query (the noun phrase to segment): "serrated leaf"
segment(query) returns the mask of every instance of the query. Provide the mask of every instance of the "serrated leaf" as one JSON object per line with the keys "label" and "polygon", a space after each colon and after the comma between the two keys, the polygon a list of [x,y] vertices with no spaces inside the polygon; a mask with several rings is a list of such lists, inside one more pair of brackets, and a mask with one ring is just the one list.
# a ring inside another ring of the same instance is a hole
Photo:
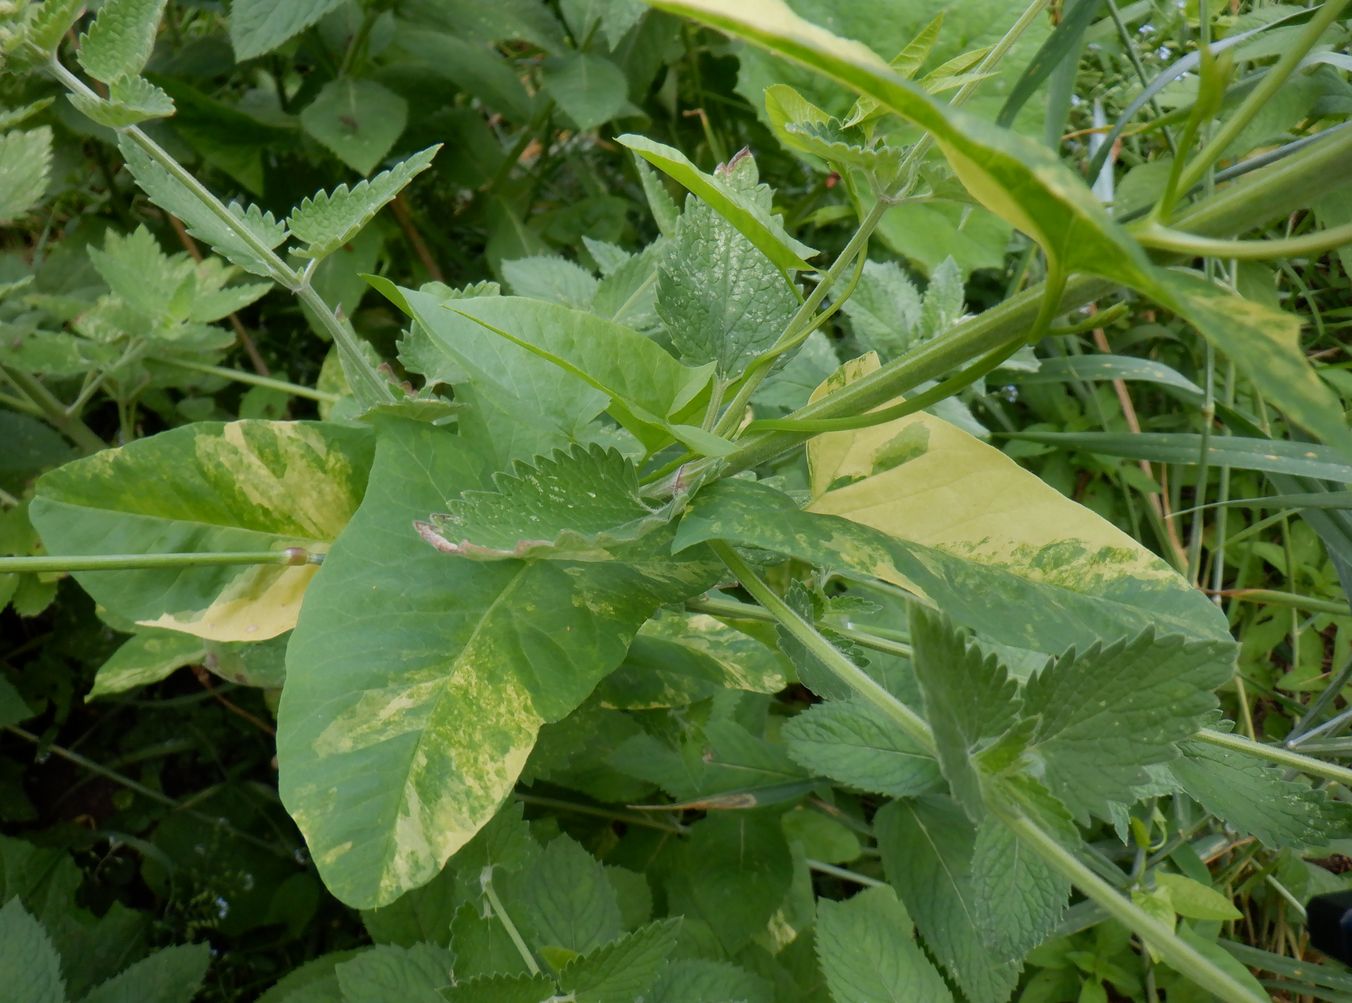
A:
{"label": "serrated leaf", "polygon": [[[1064,914],[1071,891],[1069,882],[1015,836],[1004,823],[989,816],[978,825],[971,863],[977,923],[995,959],[1019,963],[1051,933]],[[1019,811],[1030,814],[1042,828],[1073,853],[1083,842],[1067,810],[1035,780],[1018,777],[1006,778],[997,796],[1017,795]]]}
{"label": "serrated leaf", "polygon": [[86,701],[123,692],[160,681],[181,667],[199,662],[206,656],[207,648],[202,640],[190,634],[168,631],[146,631],[134,635],[123,643],[98,669],[92,689],[85,697]]}
{"label": "serrated leaf", "polygon": [[953,997],[943,979],[912,939],[912,921],[890,886],[867,889],[842,903],[824,899],[818,900],[815,945],[818,958],[834,1003],[951,1003]]}
{"label": "serrated leaf", "polygon": [[329,552],[287,650],[286,682],[279,711],[279,760],[281,797],[300,827],[329,890],[350,904],[369,909],[427,881],[491,818],[512,789],[542,723],[561,719],[573,710],[620,660],[640,625],[660,606],[707,589],[715,570],[709,562],[672,562],[668,534],[657,534],[650,551],[606,564],[449,561],[419,540],[412,523],[443,503],[447,492],[480,486],[481,461],[450,431],[421,423],[390,420],[383,424],[369,488],[348,529]]}
{"label": "serrated leaf", "polygon": [[442,1003],[440,989],[450,984],[454,955],[447,949],[430,944],[416,944],[408,948],[383,945],[377,945],[336,966],[335,973],[342,992],[344,1003],[389,1003],[394,999],[406,1003]]}
{"label": "serrated leaf", "polygon": [[109,86],[107,99],[101,99],[78,93],[69,93],[68,98],[79,111],[92,121],[111,128],[118,129],[150,119],[174,115],[175,107],[172,98],[159,87],[141,76],[118,77]]}
{"label": "serrated leaf", "polygon": [[0,223],[7,223],[30,211],[40,203],[47,189],[52,152],[52,132],[50,127],[43,126],[29,131],[9,132],[0,137]]}
{"label": "serrated leaf", "polygon": [[26,44],[7,54],[5,58],[9,69],[25,69],[45,62],[52,57],[66,35],[80,17],[85,9],[85,0],[45,0],[35,11],[25,27],[24,40]]}
{"label": "serrated leaf", "polygon": [[726,812],[712,813],[693,825],[666,884],[670,912],[706,922],[726,952],[734,954],[764,928],[788,892],[793,872],[792,859],[778,820],[763,813]]}
{"label": "serrated leaf", "polygon": [[931,272],[924,296],[916,334],[921,341],[932,339],[942,334],[962,316],[964,309],[964,288],[962,271],[952,257],[947,257]]}
{"label": "serrated leaf", "polygon": [[23,907],[16,895],[0,909],[0,974],[7,991],[27,1003],[66,1003],[65,986],[61,973],[60,959],[45,930]]}
{"label": "serrated leaf", "polygon": [[922,798],[890,802],[875,815],[875,831],[887,876],[916,923],[928,949],[953,977],[971,1003],[1005,1003],[1018,980],[1018,965],[991,955],[978,914],[980,899],[972,866],[976,834],[960,806],[948,797],[927,796]]}
{"label": "serrated leaf", "polygon": [[[889,61],[889,65],[898,76],[907,79],[913,78],[928,59],[942,29],[945,11],[941,11],[930,21]],[[857,126],[873,120],[885,113],[876,100],[860,95],[845,119],[846,126]]]}
{"label": "serrated leaf", "polygon": [[283,4],[271,0],[232,0],[230,12],[229,32],[237,61],[255,58],[276,48],[339,6],[344,0],[287,0]]}
{"label": "serrated leaf", "polygon": [[1149,628],[1137,637],[1060,656],[1027,683],[1024,693],[1024,716],[1038,718],[1026,751],[1051,793],[1064,803],[1083,825],[1091,814],[1107,819],[1110,802],[1132,803],[1134,789],[1148,780],[1144,767],[1174,759],[1178,754],[1176,744],[1202,729],[1217,705],[1212,690],[1231,678],[1229,658],[1233,648],[1224,642],[1187,641],[1176,636],[1158,636]]}
{"label": "serrated leaf", "polygon": [[80,1003],[190,1003],[204,980],[211,957],[209,945],[202,943],[164,948],[135,963],[115,977],[98,985]]}
{"label": "serrated leaf", "polygon": [[1186,918],[1225,921],[1242,919],[1243,915],[1234,905],[1231,900],[1214,889],[1183,875],[1164,872],[1155,872],[1154,879],[1157,887],[1165,890],[1175,913]]}
{"label": "serrated leaf", "polygon": [[883,178],[889,178],[896,172],[904,155],[905,149],[867,142],[862,135],[851,134],[841,122],[813,104],[788,85],[777,84],[766,89],[765,96],[767,118],[779,139],[788,147],[819,158],[831,164],[853,166],[876,173]]}
{"label": "serrated leaf", "polygon": [[1019,710],[1017,686],[995,656],[979,650],[940,613],[927,611],[917,604],[911,607],[910,618],[914,669],[924,696],[926,716],[933,730],[940,764],[953,793],[973,822],[979,822],[985,814],[985,800],[977,756],[1016,723]]}
{"label": "serrated leaf", "polygon": [[603,124],[619,114],[628,106],[628,83],[622,69],[609,59],[588,52],[569,52],[545,61],[541,74],[541,86],[581,131],[587,131]]}
{"label": "serrated leaf", "polygon": [[502,262],[502,275],[515,295],[552,302],[578,309],[588,309],[597,293],[599,280],[580,265],[555,255],[540,255]]}
{"label": "serrated leaf", "polygon": [[518,462],[510,473],[493,474],[493,491],[467,491],[447,502],[447,512],[435,514],[418,526],[422,538],[444,553],[479,560],[550,557],[555,559],[606,560],[616,544],[630,543],[671,519],[671,507],[653,510],[640,498],[637,467],[620,453],[598,446],[576,446],[531,463]]}
{"label": "serrated leaf", "polygon": [[[202,201],[124,133],[119,137],[118,145],[127,167],[137,184],[156,205],[183,221],[189,233],[206,242],[218,253],[252,273],[270,278],[275,277],[271,268],[258,251],[208,209]],[[286,239],[285,225],[253,204],[244,209],[232,202],[228,209],[240,227],[247,230],[261,245],[269,249],[275,248]]]}
{"label": "serrated leaf", "polygon": [[555,983],[545,975],[523,973],[514,975],[483,975],[465,979],[450,987],[441,990],[441,997],[450,1003],[541,1003],[554,997],[556,988]]}
{"label": "serrated leaf", "polygon": [[[362,498],[373,445],[367,429],[311,422],[245,421],[188,425],[71,463],[48,473],[39,482],[30,515],[49,552],[71,554],[263,551],[295,546],[322,553],[344,527]],[[74,576],[96,601],[128,620],[217,640],[264,640],[293,627],[315,566],[246,565],[89,572]]]}
{"label": "serrated leaf", "polygon": [[862,790],[892,796],[911,796],[932,789],[940,780],[938,762],[902,733],[869,704],[858,701],[832,701],[814,705],[785,724],[782,733],[789,755],[802,766],[837,782]]}
{"label": "serrated leaf", "polygon": [[864,346],[877,352],[885,360],[901,355],[914,341],[923,307],[920,294],[898,263],[867,261],[853,294],[845,301],[842,308],[854,332]]}
{"label": "serrated leaf", "polygon": [[300,113],[301,128],[343,162],[362,175],[368,175],[388,154],[404,130],[408,117],[408,104],[402,97],[375,81],[345,77],[330,81]]}
{"label": "serrated leaf", "polygon": [[364,180],[351,187],[340,185],[331,193],[321,191],[305,199],[291,214],[287,222],[291,234],[307,244],[294,253],[302,257],[322,258],[351,241],[380,210],[391,201],[419,174],[428,168],[443,144],[435,144],[409,157],[370,180]]}
{"label": "serrated leaf", "polygon": [[[114,294],[136,311],[151,319],[168,319],[181,290],[186,288],[185,282],[194,271],[194,265],[187,255],[170,256],[164,253],[155,237],[142,225],[126,235],[111,230],[105,235],[103,248],[89,246],[88,252],[92,265]],[[178,319],[185,315],[187,310],[180,310]]]}
{"label": "serrated leaf", "polygon": [[690,1003],[696,999],[704,1003],[774,1003],[775,997],[771,984],[761,977],[729,963],[708,960],[678,959],[671,962],[661,977],[654,991],[652,1003]]}
{"label": "serrated leaf", "polygon": [[676,349],[689,365],[715,364],[718,375],[725,380],[737,376],[749,361],[772,345],[794,314],[798,302],[776,267],[740,232],[709,205],[691,195],[687,202],[664,260],[660,264],[655,307]]}
{"label": "serrated leaf", "polygon": [[782,271],[806,270],[810,268],[805,259],[816,254],[815,250],[792,237],[785,231],[782,221],[768,212],[748,194],[733,187],[716,174],[710,175],[701,171],[678,150],[634,134],[618,136],[617,141],[669,175],[709,205],[740,232]]}
{"label": "serrated leaf", "polygon": [[139,75],[149,60],[166,0],[108,0],[99,9],[93,24],[81,37],[77,58],[87,73],[97,80],[110,84],[122,77]]}
{"label": "serrated leaf", "polygon": [[559,988],[576,995],[576,1003],[628,1003],[645,998],[661,973],[675,947],[681,919],[675,918],[652,923],[586,953],[569,964],[558,975]]}
{"label": "serrated leaf", "polygon": [[568,836],[560,835],[547,844],[537,861],[528,869],[510,876],[506,883],[508,908],[529,943],[537,948],[554,947],[584,955],[619,936],[622,931],[622,921],[615,888],[607,878],[604,865]]}
{"label": "serrated leaf", "polygon": [[1299,850],[1323,846],[1333,839],[1345,839],[1352,831],[1352,813],[1344,803],[1330,798],[1301,779],[1287,779],[1284,769],[1260,758],[1199,742],[1185,742],[1181,747],[1184,755],[1168,767],[1188,795],[1233,829],[1256,838],[1266,846]]}

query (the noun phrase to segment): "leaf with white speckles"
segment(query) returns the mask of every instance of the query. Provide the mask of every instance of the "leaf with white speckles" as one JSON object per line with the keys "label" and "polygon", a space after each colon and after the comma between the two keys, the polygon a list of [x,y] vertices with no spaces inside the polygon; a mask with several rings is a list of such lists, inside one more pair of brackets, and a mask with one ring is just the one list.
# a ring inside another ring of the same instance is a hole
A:
{"label": "leaf with white speckles", "polygon": [[669,531],[654,533],[643,555],[625,552],[626,562],[593,563],[449,560],[421,541],[412,524],[457,492],[480,486],[480,461],[454,433],[420,423],[391,420],[382,426],[369,491],[349,529],[335,544],[318,576],[288,650],[287,677],[279,712],[279,756],[281,797],[303,832],[328,888],[347,903],[364,908],[379,906],[424,883],[493,816],[517,779],[542,724],[566,717],[622,658],[635,633],[656,608],[708,589],[717,570],[707,561],[672,560]]}
{"label": "leaf with white speckles", "polygon": [[[360,503],[371,461],[372,437],[367,429],[320,423],[246,420],[230,423],[206,422],[185,426],[65,465],[41,478],[29,513],[49,553],[75,555],[272,551],[295,546],[320,553],[338,536]],[[295,624],[305,589],[316,570],[314,565],[219,566],[87,572],[73,576],[98,602],[125,619],[220,641],[259,641],[281,634]]]}

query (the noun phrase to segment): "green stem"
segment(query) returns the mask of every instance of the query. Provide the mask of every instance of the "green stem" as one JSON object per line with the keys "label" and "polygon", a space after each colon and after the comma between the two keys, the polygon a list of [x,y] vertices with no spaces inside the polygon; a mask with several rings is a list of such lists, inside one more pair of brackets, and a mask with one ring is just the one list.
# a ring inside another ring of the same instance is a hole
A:
{"label": "green stem", "polygon": [[1198,740],[1216,746],[1267,760],[1299,771],[1303,773],[1339,783],[1352,790],[1352,769],[1325,762],[1284,748],[1259,742],[1234,734],[1205,729],[1194,736]]}
{"label": "green stem", "polygon": [[541,971],[538,963],[503,905],[492,883],[492,865],[484,868],[480,880],[482,890],[493,912],[506,931],[532,975],[540,975]]}
{"label": "green stem", "polygon": [[814,625],[802,617],[779,596],[729,544],[714,540],[710,547],[739,580],[745,589],[774,616],[775,620],[812,654],[829,672],[861,698],[870,703],[924,749],[934,752],[936,747],[933,734],[927,722],[841,653],[815,629]]}
{"label": "green stem", "polygon": [[170,358],[160,358],[153,361],[157,364],[179,369],[216,376],[237,382],[279,391],[290,395],[312,400],[322,403],[334,403],[340,399],[339,395],[274,378],[236,369]]}
{"label": "green stem", "polygon": [[1175,970],[1226,1003],[1268,1003],[1176,935],[1173,930],[1145,912],[1120,893],[1025,815],[992,804],[991,809],[1019,840],[1103,909],[1107,914],[1132,930]]}
{"label": "green stem", "polygon": [[1347,601],[1326,600],[1283,591],[1253,588],[1243,589],[1222,590],[1220,595],[1242,601],[1257,602],[1320,614],[1327,614],[1337,616],[1346,616],[1350,610]]}
{"label": "green stem", "polygon": [[807,858],[806,862],[811,870],[838,878],[842,880],[866,887],[884,887],[887,883],[883,881],[864,875],[812,858]]}
{"label": "green stem", "polygon": [[1266,260],[1285,257],[1317,257],[1327,252],[1352,243],[1352,223],[1332,227],[1296,237],[1279,238],[1260,240],[1230,240],[1201,237],[1161,225],[1147,222],[1130,230],[1138,242],[1147,247],[1195,257],[1213,257],[1246,260]]}
{"label": "green stem", "polygon": [[1190,190],[1221,157],[1225,151],[1249,123],[1274,97],[1281,86],[1297,68],[1306,55],[1317,43],[1321,35],[1337,19],[1348,0],[1326,0],[1307,24],[1299,37],[1283,54],[1254,89],[1183,170],[1176,189],[1183,191]]}
{"label": "green stem", "polygon": [[[685,601],[686,610],[729,619],[741,619],[765,622],[778,622],[774,615],[763,607],[721,598],[707,597]],[[910,645],[878,636],[872,632],[832,623],[830,627],[832,631],[847,639],[877,651],[909,659],[914,651]]]}
{"label": "green stem", "polygon": [[85,452],[92,453],[106,448],[106,443],[84,424],[79,418],[68,412],[64,405],[47,390],[40,381],[22,370],[0,364],[0,373],[36,407],[49,423]]}
{"label": "green stem", "polygon": [[[388,403],[395,399],[389,385],[365,359],[354,331],[339,319],[335,312],[308,284],[308,276],[292,268],[247,226],[243,225],[225,205],[190,172],[138,127],[129,126],[119,130],[138,146],[226,227],[240,239],[267,269],[271,278],[297,295],[310,307],[338,347],[346,375],[358,400],[367,403]],[[54,58],[50,64],[51,72],[66,89],[94,101],[104,100]]]}
{"label": "green stem", "polygon": [[55,573],[255,565],[287,565],[294,566],[322,563],[323,554],[309,552],[301,547],[291,547],[283,550],[271,551],[220,553],[117,554],[111,555],[14,557],[0,556],[0,573]]}

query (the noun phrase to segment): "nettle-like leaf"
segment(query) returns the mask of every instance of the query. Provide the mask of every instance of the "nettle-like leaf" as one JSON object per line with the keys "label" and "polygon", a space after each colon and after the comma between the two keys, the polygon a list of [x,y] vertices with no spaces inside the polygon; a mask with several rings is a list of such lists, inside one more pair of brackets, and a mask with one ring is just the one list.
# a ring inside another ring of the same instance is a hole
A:
{"label": "nettle-like leaf", "polygon": [[918,795],[934,789],[940,779],[938,763],[933,757],[910,740],[870,704],[859,701],[831,701],[814,705],[785,724],[781,732],[789,755],[802,766],[839,783],[861,790],[897,797]]}
{"label": "nettle-like leaf", "polygon": [[[372,454],[372,437],[367,429],[320,423],[248,421],[188,425],[71,463],[47,473],[39,482],[30,515],[49,552],[81,555],[178,552],[253,552],[298,547],[322,553],[338,535],[360,503]],[[217,565],[191,569],[171,568],[76,573],[75,577],[91,596],[116,614],[143,625],[171,629],[214,640],[261,641],[294,626],[304,592],[317,569],[312,565]]]}
{"label": "nettle-like leaf", "polygon": [[311,103],[301,110],[300,119],[303,129],[344,163],[362,175],[367,175],[387,156],[402,133],[408,120],[408,104],[402,97],[373,80],[345,78],[328,81]]}
{"label": "nettle-like leaf", "polygon": [[671,177],[712,207],[779,268],[785,272],[810,269],[805,259],[816,254],[815,250],[790,236],[785,230],[781,220],[768,212],[763,205],[716,174],[712,175],[702,172],[678,150],[634,134],[624,134],[616,139]]}
{"label": "nettle-like leaf", "polygon": [[13,131],[0,136],[0,223],[7,223],[30,211],[40,203],[47,190],[52,152],[52,132],[50,127],[43,126],[29,131]]}
{"label": "nettle-like leaf", "polygon": [[1150,628],[1132,639],[1065,653],[1028,681],[1023,693],[1023,715],[1037,719],[1025,753],[1049,789],[1083,825],[1092,814],[1109,819],[1111,802],[1132,803],[1135,790],[1149,780],[1145,767],[1177,758],[1177,744],[1200,730],[1217,708],[1213,690],[1231,677],[1234,645],[1223,641],[1191,641],[1175,636],[1158,636]]}
{"label": "nettle-like leaf", "polygon": [[985,747],[1004,734],[1017,721],[1019,706],[1016,685],[994,655],[982,653],[938,614],[931,613],[913,605],[909,622],[914,650],[913,664],[925,699],[926,716],[934,733],[939,762],[954,794],[973,821],[980,821],[985,813],[985,796],[977,758]]}
{"label": "nettle-like leaf", "polygon": [[948,797],[931,796],[892,802],[880,809],[873,820],[886,875],[907,907],[931,953],[954,979],[971,1003],[1005,1003],[1017,983],[1019,964],[991,953],[980,916],[981,899],[972,865],[977,835],[959,804]]}
{"label": "nettle-like leaf", "polygon": [[78,58],[81,65],[90,76],[109,85],[120,78],[138,76],[149,60],[166,0],[109,0],[100,7],[92,26],[81,36]]}
{"label": "nettle-like leaf", "polygon": [[48,935],[40,923],[27,912],[16,895],[8,900],[0,911],[0,973],[5,979],[6,991],[28,1003],[66,1003],[65,984],[61,974],[60,959]]}
{"label": "nettle-like leaf", "polygon": [[679,958],[671,962],[660,977],[652,997],[652,1003],[687,1003],[694,1000],[725,1001],[740,1003],[775,1003],[774,989],[769,981],[730,963],[715,961]]}
{"label": "nettle-like leaf", "polygon": [[513,293],[520,296],[552,302],[577,309],[588,309],[597,295],[599,283],[596,277],[581,265],[556,255],[537,255],[503,262],[503,277]]}
{"label": "nettle-like leaf", "polygon": [[542,974],[521,973],[510,975],[482,975],[457,981],[452,987],[442,990],[442,999],[448,1003],[540,1003],[554,997],[556,986],[553,980]]}
{"label": "nettle-like leaf", "polygon": [[1054,269],[1097,275],[1140,291],[1185,319],[1294,421],[1352,455],[1352,440],[1335,393],[1321,382],[1295,343],[1295,319],[1217,288],[1199,276],[1184,275],[1153,265],[1140,245],[1114,221],[1081,180],[1045,146],[939,101],[892,69],[865,44],[840,38],[800,17],[782,0],[744,0],[732,7],[718,0],[651,0],[657,8],[683,15],[792,59],[842,83],[922,128],[933,137],[960,181],[976,200],[1039,243]]}
{"label": "nettle-like leaf", "polygon": [[372,179],[362,181],[351,187],[340,185],[331,193],[322,191],[304,199],[286,221],[291,234],[306,245],[293,252],[302,257],[321,259],[351,241],[382,208],[391,201],[419,174],[428,168],[443,144],[435,144],[413,155]]}
{"label": "nettle-like leaf", "polygon": [[289,0],[285,3],[277,3],[272,0],[232,0],[229,23],[229,33],[237,60],[242,61],[262,55],[276,48],[340,5],[343,0]]}
{"label": "nettle-like leaf", "polygon": [[572,961],[561,970],[558,977],[559,988],[573,995],[578,1003],[627,1003],[646,998],[667,963],[668,958],[675,948],[681,921],[677,918],[652,923],[601,946]]}
{"label": "nettle-like leaf", "polygon": [[[655,307],[675,347],[689,364],[713,363],[720,379],[737,376],[749,361],[772,345],[793,315],[799,302],[773,263],[712,206],[691,195],[660,268]],[[747,156],[719,170],[719,178],[732,190],[740,194],[768,216],[770,192],[758,183],[754,162]]]}
{"label": "nettle-like leaf", "polygon": [[426,881],[494,815],[518,777],[542,724],[568,716],[623,657],[636,632],[660,605],[681,601],[710,587],[717,568],[709,560],[672,561],[669,532],[659,532],[610,563],[448,560],[419,539],[412,524],[444,504],[447,492],[482,487],[481,462],[454,433],[422,423],[390,420],[382,424],[370,486],[350,526],[326,556],[287,650],[286,682],[278,714],[280,785],[283,801],[302,830],[327,886],[343,900],[360,907],[382,905]]}
{"label": "nettle-like leaf", "polygon": [[815,946],[820,965],[835,1003],[951,1003],[953,997],[942,977],[913,940],[913,923],[892,888],[883,886],[866,890],[841,903],[823,899],[818,902]]}
{"label": "nettle-like leaf", "polygon": [[93,989],[82,999],[80,1003],[190,1003],[205,979],[211,955],[208,945],[201,943],[168,947],[154,952]]}
{"label": "nettle-like leaf", "polygon": [[1184,742],[1182,758],[1172,762],[1168,768],[1186,793],[1210,812],[1241,833],[1253,836],[1268,847],[1302,850],[1325,846],[1333,839],[1345,839],[1352,830],[1352,812],[1346,803],[1330,797],[1301,778],[1288,778],[1284,769],[1260,758],[1198,742]]}
{"label": "nettle-like leaf", "polygon": [[819,158],[835,165],[848,165],[872,172],[885,184],[893,178],[904,154],[904,149],[869,140],[861,133],[843,123],[809,101],[787,84],[776,84],[766,89],[765,96],[767,118],[778,138],[788,147]]}
{"label": "nettle-like leaf", "polygon": [[334,970],[344,1003],[385,1003],[395,999],[408,1003],[444,1003],[439,990],[451,983],[454,955],[444,948],[425,943],[403,947],[377,945],[336,966]]}
{"label": "nettle-like leaf", "polygon": [[0,57],[5,67],[12,70],[25,70],[44,63],[51,58],[68,32],[85,11],[85,0],[46,0],[42,4],[28,6],[26,13],[30,15],[22,27],[22,41],[14,49]]}
{"label": "nettle-like leaf", "polygon": [[69,100],[85,116],[96,123],[117,129],[136,124],[146,120],[174,115],[175,106],[171,97],[156,85],[140,76],[124,76],[116,79],[109,85],[107,98],[103,100],[83,94],[73,93],[68,95]]}
{"label": "nettle-like leaf", "polygon": [[[259,252],[213,214],[201,200],[128,136],[121,135],[118,142],[119,149],[136,183],[156,205],[182,220],[190,233],[209,244],[215,251],[241,267],[255,274],[272,278],[273,270]],[[265,213],[254,204],[244,208],[233,202],[228,208],[239,224],[248,229],[260,245],[269,249],[277,248],[286,239],[286,227],[269,212]]]}
{"label": "nettle-like leaf", "polygon": [[447,503],[447,511],[417,525],[421,537],[442,552],[478,560],[545,557],[579,560],[606,560],[616,546],[632,542],[671,520],[672,504],[654,510],[640,497],[637,470],[632,462],[616,451],[594,445],[535,459],[533,464],[518,463],[512,472],[494,474],[494,491],[467,491]]}

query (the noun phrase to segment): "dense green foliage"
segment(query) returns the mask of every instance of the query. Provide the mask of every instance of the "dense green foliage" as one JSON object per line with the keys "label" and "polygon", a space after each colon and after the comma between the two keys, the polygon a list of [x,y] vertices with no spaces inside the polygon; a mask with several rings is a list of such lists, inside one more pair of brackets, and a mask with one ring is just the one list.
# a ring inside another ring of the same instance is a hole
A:
{"label": "dense green foliage", "polygon": [[0,0],[0,555],[0,907],[0,982],[28,1001],[771,1003],[1348,1000],[1352,979],[1310,949],[1302,900],[1347,886],[1352,660],[1352,443],[1346,331],[1352,322],[1352,72],[1346,4],[996,3],[661,0],[143,0]]}

